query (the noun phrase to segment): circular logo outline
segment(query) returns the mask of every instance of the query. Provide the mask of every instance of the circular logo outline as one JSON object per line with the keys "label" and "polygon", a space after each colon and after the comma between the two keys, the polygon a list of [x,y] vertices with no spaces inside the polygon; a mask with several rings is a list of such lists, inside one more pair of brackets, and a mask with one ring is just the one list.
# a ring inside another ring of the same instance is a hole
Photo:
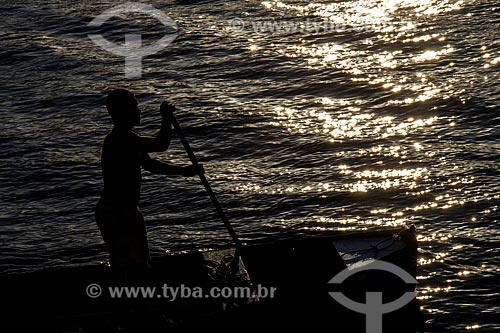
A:
{"label": "circular logo outline", "polygon": [[[329,280],[328,284],[340,284],[343,282],[349,277],[360,272],[370,270],[382,270],[393,274],[399,277],[407,284],[418,284],[417,280],[405,270],[398,266],[388,262],[380,260],[376,260],[364,266],[359,266],[352,269],[347,268],[336,274],[333,278]],[[329,292],[329,295],[342,305],[356,312],[367,314],[374,309],[370,309],[367,303],[360,303],[347,298],[342,292]],[[388,303],[380,304],[381,308],[376,309],[376,312],[381,313],[387,313],[392,312],[408,304],[412,299],[416,297],[416,292],[405,292],[400,298]]]}
{"label": "circular logo outline", "polygon": [[[153,44],[142,48],[141,34],[125,34],[125,44],[121,45],[115,44],[106,39],[101,34],[88,34],[88,37],[97,45],[103,49],[115,55],[126,57],[126,65],[134,65],[142,69],[140,61],[143,57],[157,53],[168,46],[178,37],[179,33],[174,33],[165,35]],[[129,2],[113,7],[103,12],[92,20],[87,26],[92,27],[100,27],[109,19],[115,16],[126,13],[141,13],[146,14],[157,19],[165,26],[178,30],[178,26],[176,22],[160,10],[148,4],[132,2]],[[131,77],[139,76],[136,70],[131,70]]]}

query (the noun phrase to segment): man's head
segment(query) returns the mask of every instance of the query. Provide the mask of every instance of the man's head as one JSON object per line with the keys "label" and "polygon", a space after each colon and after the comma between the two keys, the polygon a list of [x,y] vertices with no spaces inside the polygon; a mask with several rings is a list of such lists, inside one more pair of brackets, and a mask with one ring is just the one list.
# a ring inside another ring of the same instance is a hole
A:
{"label": "man's head", "polygon": [[134,95],[129,91],[125,89],[115,89],[108,94],[106,101],[106,106],[109,113],[112,119],[114,124],[120,126],[132,127],[140,124],[140,111],[138,107],[138,103]]}

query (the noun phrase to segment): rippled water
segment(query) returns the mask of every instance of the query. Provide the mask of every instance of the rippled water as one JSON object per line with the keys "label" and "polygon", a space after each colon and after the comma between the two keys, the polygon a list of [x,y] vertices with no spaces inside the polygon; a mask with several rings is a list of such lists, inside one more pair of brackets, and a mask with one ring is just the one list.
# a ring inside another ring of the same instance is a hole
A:
{"label": "rippled water", "polygon": [[[86,35],[97,32],[118,43],[127,32],[142,32],[145,42],[153,43],[167,31],[157,20],[141,15],[115,17],[98,29],[85,26],[97,15],[118,2],[47,1],[2,1],[0,26],[1,142],[0,270],[5,274],[71,264],[92,263],[106,259],[106,252],[93,218],[93,209],[102,187],[99,165],[100,144],[111,125],[103,105],[106,94],[112,86],[127,86],[137,94],[145,118],[138,133],[152,133],[159,127],[159,103],[170,99],[179,106],[178,116],[236,230],[247,243],[257,243],[263,239],[303,236],[339,229],[355,230],[413,223],[418,227],[420,244],[419,289],[429,331],[492,331],[500,329],[498,248],[499,152],[500,6],[496,0],[447,0],[283,1],[178,1],[149,1],[174,19],[181,34],[168,48],[143,60],[143,78],[130,81],[123,76],[123,60],[95,46]],[[153,253],[207,248],[231,242],[201,187],[194,179],[145,175],[141,200]],[[175,139],[170,150],[155,157],[180,163],[188,162],[180,144]]]}

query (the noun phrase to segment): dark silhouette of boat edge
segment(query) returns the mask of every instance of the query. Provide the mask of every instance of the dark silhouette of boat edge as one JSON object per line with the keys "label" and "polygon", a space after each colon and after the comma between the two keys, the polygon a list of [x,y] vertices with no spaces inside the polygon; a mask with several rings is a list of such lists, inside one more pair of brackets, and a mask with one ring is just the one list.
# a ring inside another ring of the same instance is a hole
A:
{"label": "dark silhouette of boat edge", "polygon": [[[49,270],[0,277],[4,302],[7,306],[3,327],[15,326],[20,333],[35,328],[57,332],[142,332],[191,331],[197,329],[224,331],[233,331],[239,327],[246,329],[328,329],[335,332],[365,332],[365,315],[348,309],[337,303],[329,294],[335,287],[328,283],[332,277],[347,267],[375,259],[390,262],[402,268],[416,278],[417,272],[417,240],[415,226],[356,232],[332,232],[316,237],[279,241],[241,247],[239,274],[232,274],[228,268],[235,250],[230,248],[204,252],[182,253],[153,258],[151,274],[146,286],[153,286],[159,290],[165,284],[171,287],[197,287],[207,291],[214,287],[247,287],[254,291],[259,287],[276,288],[274,298],[256,296],[240,298],[187,298],[172,300],[161,297],[126,299],[114,299],[105,294],[106,288],[117,285],[107,265],[92,265]],[[400,278],[379,271],[370,271],[348,279],[341,290],[359,302],[363,302],[367,290],[383,291],[384,303],[397,298],[407,291],[413,291],[416,287],[405,285]],[[384,332],[418,332],[422,330],[422,320],[417,299],[400,309],[383,315]],[[104,291],[100,297],[92,298],[86,294],[89,284],[98,284]]]}

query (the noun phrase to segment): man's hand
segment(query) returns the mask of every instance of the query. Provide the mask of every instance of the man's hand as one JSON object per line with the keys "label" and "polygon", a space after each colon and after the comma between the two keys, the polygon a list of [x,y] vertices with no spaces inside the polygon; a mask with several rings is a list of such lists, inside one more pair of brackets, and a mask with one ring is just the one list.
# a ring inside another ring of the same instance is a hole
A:
{"label": "man's hand", "polygon": [[164,103],[163,101],[160,107],[160,111],[162,118],[171,118],[174,111],[175,111],[175,107],[173,104],[169,104],[171,103],[165,101]]}
{"label": "man's hand", "polygon": [[197,164],[199,165],[190,165],[183,168],[183,175],[187,177],[199,175],[206,173],[202,164]]}

